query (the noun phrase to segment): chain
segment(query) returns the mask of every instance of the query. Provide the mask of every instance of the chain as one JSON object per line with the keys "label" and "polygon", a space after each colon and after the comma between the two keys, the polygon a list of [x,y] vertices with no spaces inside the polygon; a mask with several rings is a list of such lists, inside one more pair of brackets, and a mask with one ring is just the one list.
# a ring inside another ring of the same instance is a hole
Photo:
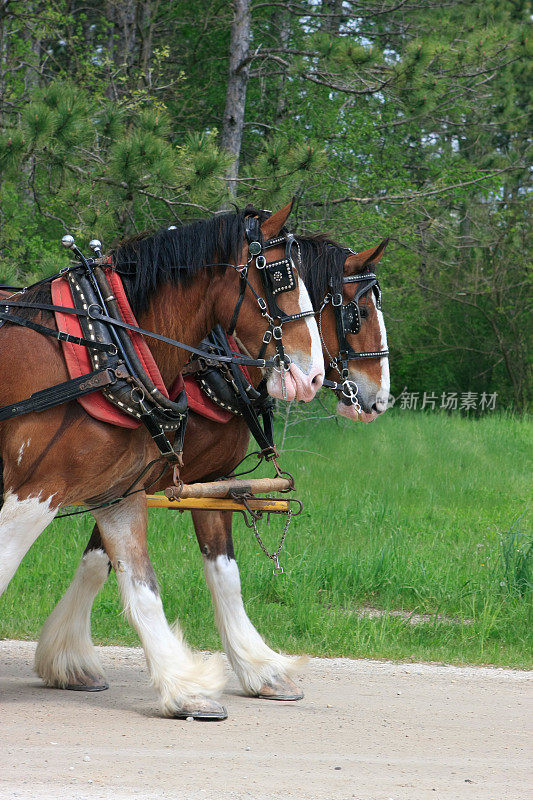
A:
{"label": "chain", "polygon": [[322,344],[328,355],[331,364],[334,364],[336,360],[327,347],[325,339],[323,334],[322,327],[322,313],[326,305],[329,300],[330,295],[328,294],[324,300],[324,301],[318,315],[318,325],[320,337]]}
{"label": "chain", "polygon": [[252,525],[255,537],[259,545],[266,556],[273,561],[274,565],[273,571],[273,575],[283,574],[284,570],[279,561],[279,555],[283,547],[285,539],[287,535],[291,520],[292,512],[290,507],[287,512],[287,518],[280,542],[277,549],[274,553],[270,553],[264,544],[257,526],[257,517],[253,514],[251,515]]}
{"label": "chain", "polygon": [[285,364],[284,362],[282,363],[280,358],[280,370],[279,368],[282,394],[282,399],[287,402],[287,396],[288,398],[287,391],[285,373],[286,373]]}

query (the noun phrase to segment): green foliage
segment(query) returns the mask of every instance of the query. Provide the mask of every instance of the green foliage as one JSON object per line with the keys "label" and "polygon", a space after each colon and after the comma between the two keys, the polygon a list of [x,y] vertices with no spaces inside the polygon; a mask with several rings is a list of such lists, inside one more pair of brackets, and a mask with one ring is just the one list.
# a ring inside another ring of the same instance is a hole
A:
{"label": "green foliage", "polygon": [[232,6],[200,0],[136,4],[138,14],[118,20],[114,3],[94,2],[82,8],[65,0],[27,4],[11,0],[0,21],[0,95],[0,274],[44,274],[45,266],[61,258],[56,241],[68,229],[86,238],[97,235],[108,245],[124,235],[228,207],[230,201],[273,209],[298,196],[295,223],[309,231],[327,231],[336,239],[360,251],[390,235],[391,243],[382,264],[394,389],[500,391],[509,407],[524,410],[530,400],[530,375],[527,358],[527,272],[531,109],[528,89],[532,82],[530,7],[526,0],[469,3],[453,0],[444,7],[420,4],[384,7],[382,0],[368,0],[360,17],[350,13],[348,5],[328,16],[334,5],[305,1],[299,11],[260,4],[252,7],[251,57],[236,197],[230,197],[225,176],[235,157],[219,149],[226,97]]}

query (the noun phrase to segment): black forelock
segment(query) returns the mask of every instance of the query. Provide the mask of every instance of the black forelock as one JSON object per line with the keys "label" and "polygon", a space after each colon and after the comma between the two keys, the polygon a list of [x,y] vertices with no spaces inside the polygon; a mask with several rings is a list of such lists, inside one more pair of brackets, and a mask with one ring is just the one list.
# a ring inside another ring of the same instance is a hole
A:
{"label": "black forelock", "polygon": [[296,236],[296,240],[300,248],[301,256],[301,262],[298,266],[299,271],[306,285],[314,309],[318,311],[326,295],[331,292],[336,293],[342,291],[342,280],[344,273],[344,264],[351,251],[337,243],[323,234],[304,236]]}

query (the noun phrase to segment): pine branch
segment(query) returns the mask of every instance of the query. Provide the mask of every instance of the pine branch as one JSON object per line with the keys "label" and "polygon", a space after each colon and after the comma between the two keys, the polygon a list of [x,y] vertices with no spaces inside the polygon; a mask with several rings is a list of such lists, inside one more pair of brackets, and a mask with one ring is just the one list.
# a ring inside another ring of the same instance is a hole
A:
{"label": "pine branch", "polygon": [[369,204],[386,202],[395,203],[416,201],[421,198],[433,196],[445,193],[464,186],[473,185],[511,171],[521,170],[525,168],[522,164],[503,168],[484,176],[466,181],[461,182],[444,187],[423,192],[418,192],[402,195],[381,195],[370,197],[365,197],[347,196],[327,201],[313,201],[305,205],[312,207],[327,205],[337,205],[349,202],[352,202],[365,205]]}

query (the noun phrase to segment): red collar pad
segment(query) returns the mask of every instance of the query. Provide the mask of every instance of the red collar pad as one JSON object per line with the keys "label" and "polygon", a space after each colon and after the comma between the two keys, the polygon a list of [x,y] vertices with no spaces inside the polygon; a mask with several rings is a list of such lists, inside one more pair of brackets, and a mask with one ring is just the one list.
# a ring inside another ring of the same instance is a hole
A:
{"label": "red collar pad", "polygon": [[[175,399],[181,390],[185,387],[190,410],[210,420],[224,424],[236,416],[214,403],[201,389],[193,375],[186,376],[184,380],[180,374],[167,392],[157,365],[148,346],[142,336],[133,332],[128,332],[143,366],[152,381],[165,396]],[[106,399],[102,392],[96,392],[77,399],[89,415],[103,422],[131,429],[138,428],[141,422],[122,412]],[[93,370],[86,347],[62,341],[62,347],[70,378],[76,378]],[[120,276],[112,269],[106,268],[105,274],[115,296],[123,318],[128,324],[138,325],[126,296]],[[64,278],[57,278],[51,284],[52,300],[53,304],[74,308],[74,304],[68,281]],[[72,335],[82,337],[83,333],[77,316],[54,311],[58,329],[67,332]],[[229,336],[231,349],[238,354],[239,349],[235,341]],[[245,367],[240,367],[248,380],[249,374]]]}

